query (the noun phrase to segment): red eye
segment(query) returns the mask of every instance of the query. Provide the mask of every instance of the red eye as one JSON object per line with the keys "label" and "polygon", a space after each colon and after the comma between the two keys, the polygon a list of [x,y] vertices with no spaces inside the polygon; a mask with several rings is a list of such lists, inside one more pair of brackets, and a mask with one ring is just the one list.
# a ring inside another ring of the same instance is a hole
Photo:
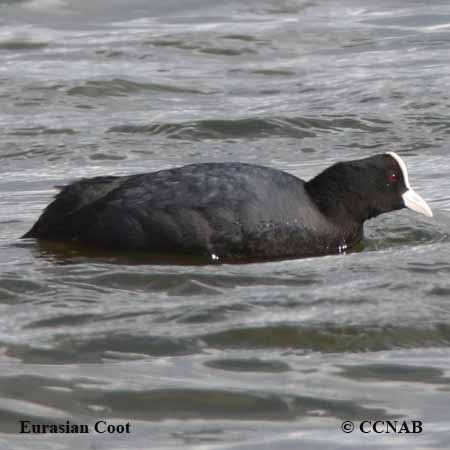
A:
{"label": "red eye", "polygon": [[394,172],[389,175],[388,179],[390,183],[396,183],[398,181],[398,177],[396,173]]}

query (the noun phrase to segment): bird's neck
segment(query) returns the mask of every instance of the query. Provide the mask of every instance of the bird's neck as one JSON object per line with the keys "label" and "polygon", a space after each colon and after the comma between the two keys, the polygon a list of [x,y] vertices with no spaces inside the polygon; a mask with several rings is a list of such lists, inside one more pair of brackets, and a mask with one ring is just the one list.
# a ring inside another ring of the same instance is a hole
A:
{"label": "bird's neck", "polygon": [[366,196],[360,191],[349,186],[343,186],[342,180],[331,177],[327,174],[322,173],[306,183],[305,188],[312,200],[323,214],[334,223],[338,225],[345,225],[362,226],[364,221],[376,216],[379,212],[369,207]]}

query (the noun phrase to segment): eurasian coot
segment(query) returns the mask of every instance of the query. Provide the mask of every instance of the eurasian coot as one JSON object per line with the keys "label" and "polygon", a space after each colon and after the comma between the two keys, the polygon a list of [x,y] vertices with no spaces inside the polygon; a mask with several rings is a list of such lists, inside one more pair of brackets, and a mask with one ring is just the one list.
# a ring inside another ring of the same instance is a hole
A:
{"label": "eurasian coot", "polygon": [[56,241],[76,241],[96,247],[157,252],[173,255],[191,255],[226,261],[275,259],[337,253],[353,246],[362,238],[364,221],[383,213],[406,207],[432,217],[430,206],[410,187],[406,165],[396,153],[386,153],[362,159],[337,163],[307,182],[285,172],[262,166],[240,163],[203,163],[149,173],[126,176],[102,176],[78,181],[63,188],[32,228],[22,237]]}

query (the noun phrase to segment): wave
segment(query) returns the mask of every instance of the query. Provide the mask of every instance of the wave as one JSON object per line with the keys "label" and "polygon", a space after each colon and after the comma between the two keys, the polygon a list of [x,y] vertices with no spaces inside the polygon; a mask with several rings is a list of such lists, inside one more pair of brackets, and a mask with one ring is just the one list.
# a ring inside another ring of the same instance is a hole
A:
{"label": "wave", "polygon": [[414,348],[447,347],[450,343],[450,327],[444,323],[422,327],[414,326],[398,326],[390,325],[380,326],[356,325],[340,326],[335,324],[302,327],[285,325],[260,327],[249,327],[237,329],[230,329],[198,337],[212,348],[227,349],[264,349],[273,348],[290,350],[294,349],[311,352],[333,353],[386,351],[401,348]]}
{"label": "wave", "polygon": [[50,45],[46,42],[29,41],[23,40],[8,40],[6,41],[0,41],[0,50],[20,51],[21,50],[37,50],[42,49]]}
{"label": "wave", "polygon": [[155,123],[142,125],[128,124],[110,127],[108,131],[116,133],[143,133],[153,135],[162,135],[170,138],[185,139],[207,139],[248,138],[270,137],[277,136],[297,138],[315,137],[318,130],[332,132],[347,129],[375,132],[385,131],[386,128],[367,120],[342,117],[336,118],[311,118],[303,117],[281,118],[249,118],[233,120],[203,120],[180,123]]}
{"label": "wave", "polygon": [[46,135],[67,134],[71,135],[77,133],[77,131],[71,128],[50,128],[42,126],[36,127],[30,127],[20,128],[14,129],[6,133],[7,135],[14,136],[31,136]]}
{"label": "wave", "polygon": [[82,85],[71,88],[67,91],[67,95],[76,96],[98,97],[119,96],[125,96],[131,93],[135,93],[145,91],[166,92],[170,92],[190,94],[202,94],[206,95],[210,93],[195,89],[155,83],[145,83],[133,82],[128,80],[116,78],[117,79],[99,81],[95,80],[89,81]]}

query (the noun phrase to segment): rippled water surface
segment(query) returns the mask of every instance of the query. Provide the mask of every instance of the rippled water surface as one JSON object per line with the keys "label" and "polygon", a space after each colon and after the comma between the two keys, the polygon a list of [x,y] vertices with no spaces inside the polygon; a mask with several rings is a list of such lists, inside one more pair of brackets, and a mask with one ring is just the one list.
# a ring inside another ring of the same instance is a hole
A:
{"label": "rippled water surface", "polygon": [[[13,0],[0,2],[0,449],[228,449],[347,449],[352,448],[447,449],[450,438],[450,163],[448,152],[450,125],[450,5],[443,1],[265,0],[220,2],[201,0],[152,2],[141,0]],[[367,224],[364,245],[347,255],[245,265],[162,265],[121,255],[99,255],[17,239],[31,226],[59,186],[83,176],[136,173],[203,161],[241,161],[273,166],[307,179],[334,162],[391,150],[405,158],[413,185],[429,202],[436,216],[430,219],[405,211],[388,214]],[[20,434],[19,420],[40,424],[93,424],[101,419],[116,424],[131,422],[131,434],[39,435]],[[342,421],[422,420],[422,434],[344,434],[340,429]]]}

